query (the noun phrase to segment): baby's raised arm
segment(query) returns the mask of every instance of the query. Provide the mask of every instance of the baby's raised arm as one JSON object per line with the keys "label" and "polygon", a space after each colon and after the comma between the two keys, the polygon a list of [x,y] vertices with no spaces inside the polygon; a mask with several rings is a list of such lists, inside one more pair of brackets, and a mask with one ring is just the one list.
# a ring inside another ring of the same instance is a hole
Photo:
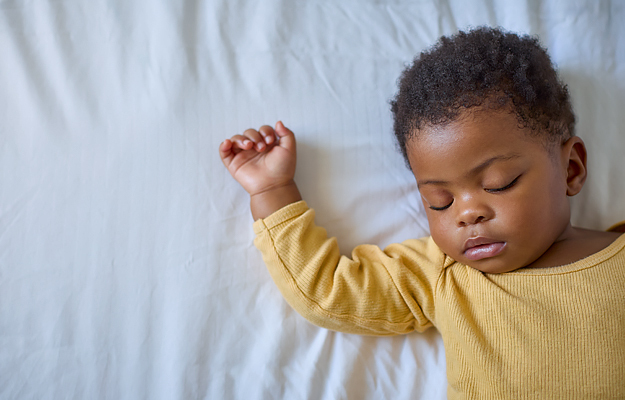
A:
{"label": "baby's raised arm", "polygon": [[352,258],[341,256],[336,240],[328,237],[326,230],[314,224],[314,211],[303,202],[294,180],[296,161],[295,136],[279,121],[274,128],[265,125],[258,130],[250,129],[221,143],[219,150],[222,161],[232,175],[250,195],[252,212],[254,219],[255,245],[261,252],[268,269],[287,301],[303,316],[319,326],[345,332],[376,335],[400,334],[429,327],[433,316],[434,285],[440,274],[444,256],[431,241],[414,241],[410,244],[391,245],[384,250],[372,245],[358,246],[352,253]]}
{"label": "baby's raised arm", "polygon": [[296,146],[294,134],[279,121],[274,129],[266,124],[257,130],[248,129],[241,135],[236,135],[222,142],[219,148],[220,157],[230,173],[250,195],[250,206],[254,220],[265,218],[281,208],[302,199],[294,180],[294,176],[296,164]]}

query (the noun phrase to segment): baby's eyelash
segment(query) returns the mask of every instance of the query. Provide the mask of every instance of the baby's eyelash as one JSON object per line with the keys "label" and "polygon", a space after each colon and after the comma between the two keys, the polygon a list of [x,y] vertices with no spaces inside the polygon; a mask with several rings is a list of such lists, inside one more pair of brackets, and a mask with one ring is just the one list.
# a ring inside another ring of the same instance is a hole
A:
{"label": "baby's eyelash", "polygon": [[514,186],[517,182],[521,176],[522,175],[518,175],[511,183],[500,188],[490,189],[484,189],[488,192],[491,193],[495,193],[504,191]]}
{"label": "baby's eyelash", "polygon": [[[513,180],[508,184],[502,187],[493,189],[483,189],[487,192],[492,193],[497,193],[502,192],[509,189],[514,186],[522,175],[519,175]],[[446,205],[441,207],[429,206],[430,209],[437,211],[442,211],[447,209],[453,204],[453,200],[448,204]]]}
{"label": "baby's eyelash", "polygon": [[433,210],[440,211],[444,210],[448,208],[452,205],[453,201],[453,199],[450,203],[442,207],[429,206],[429,208]]}

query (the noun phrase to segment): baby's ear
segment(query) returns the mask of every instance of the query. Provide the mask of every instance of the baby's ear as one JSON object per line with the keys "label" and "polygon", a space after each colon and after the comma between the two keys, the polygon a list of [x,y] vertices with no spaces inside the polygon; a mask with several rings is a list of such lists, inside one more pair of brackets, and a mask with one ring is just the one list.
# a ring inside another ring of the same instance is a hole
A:
{"label": "baby's ear", "polygon": [[587,164],[586,162],[587,154],[584,142],[580,137],[573,136],[564,143],[562,147],[562,151],[563,161],[566,162],[567,174],[567,196],[573,196],[578,194],[581,190],[587,177]]}

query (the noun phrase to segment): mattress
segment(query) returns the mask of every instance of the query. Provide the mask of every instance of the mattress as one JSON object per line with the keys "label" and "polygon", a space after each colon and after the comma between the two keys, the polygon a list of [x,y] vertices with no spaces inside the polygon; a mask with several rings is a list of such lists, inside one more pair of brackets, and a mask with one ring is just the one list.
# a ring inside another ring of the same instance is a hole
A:
{"label": "mattress", "polygon": [[497,0],[386,1],[278,0],[146,1],[98,0],[89,1],[0,0],[0,399],[444,399],[446,394],[445,354],[442,340],[435,329],[402,336],[378,338],[337,333],[313,326],[291,310],[276,289],[254,245],[248,194],[226,173],[217,151],[220,141],[244,130],[282,120],[298,137],[297,182],[305,200],[317,211],[317,222],[338,238],[343,253],[360,243],[387,244],[429,234],[427,223],[413,177],[405,166],[393,138],[389,101],[396,94],[399,73],[438,37],[480,25],[499,26],[512,31],[537,35],[552,57],[569,88],[577,118],[577,133],[588,147],[589,178],[582,192],[572,199],[572,220],[578,226],[602,230],[625,218],[625,183],[622,164],[625,147],[625,3],[621,1]]}

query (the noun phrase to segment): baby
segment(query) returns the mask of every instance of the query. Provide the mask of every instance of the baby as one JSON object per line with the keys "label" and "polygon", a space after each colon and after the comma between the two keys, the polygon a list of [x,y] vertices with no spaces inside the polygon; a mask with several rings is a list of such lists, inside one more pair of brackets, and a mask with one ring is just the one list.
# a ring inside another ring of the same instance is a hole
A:
{"label": "baby", "polygon": [[568,197],[580,192],[587,176],[585,143],[573,133],[575,120],[566,86],[560,82],[547,54],[535,39],[489,28],[480,28],[441,39],[432,49],[421,54],[401,76],[399,91],[392,104],[395,134],[404,158],[414,174],[428,220],[432,237],[410,240],[381,249],[372,245],[357,246],[350,257],[340,255],[336,241],[314,224],[314,213],[301,198],[294,180],[296,149],[294,134],[281,123],[248,130],[221,143],[219,151],[226,168],[250,195],[257,245],[273,278],[288,302],[302,315],[319,326],[345,332],[374,335],[402,334],[435,326],[442,335],[447,355],[448,398],[625,398],[625,235],[572,227]]}

